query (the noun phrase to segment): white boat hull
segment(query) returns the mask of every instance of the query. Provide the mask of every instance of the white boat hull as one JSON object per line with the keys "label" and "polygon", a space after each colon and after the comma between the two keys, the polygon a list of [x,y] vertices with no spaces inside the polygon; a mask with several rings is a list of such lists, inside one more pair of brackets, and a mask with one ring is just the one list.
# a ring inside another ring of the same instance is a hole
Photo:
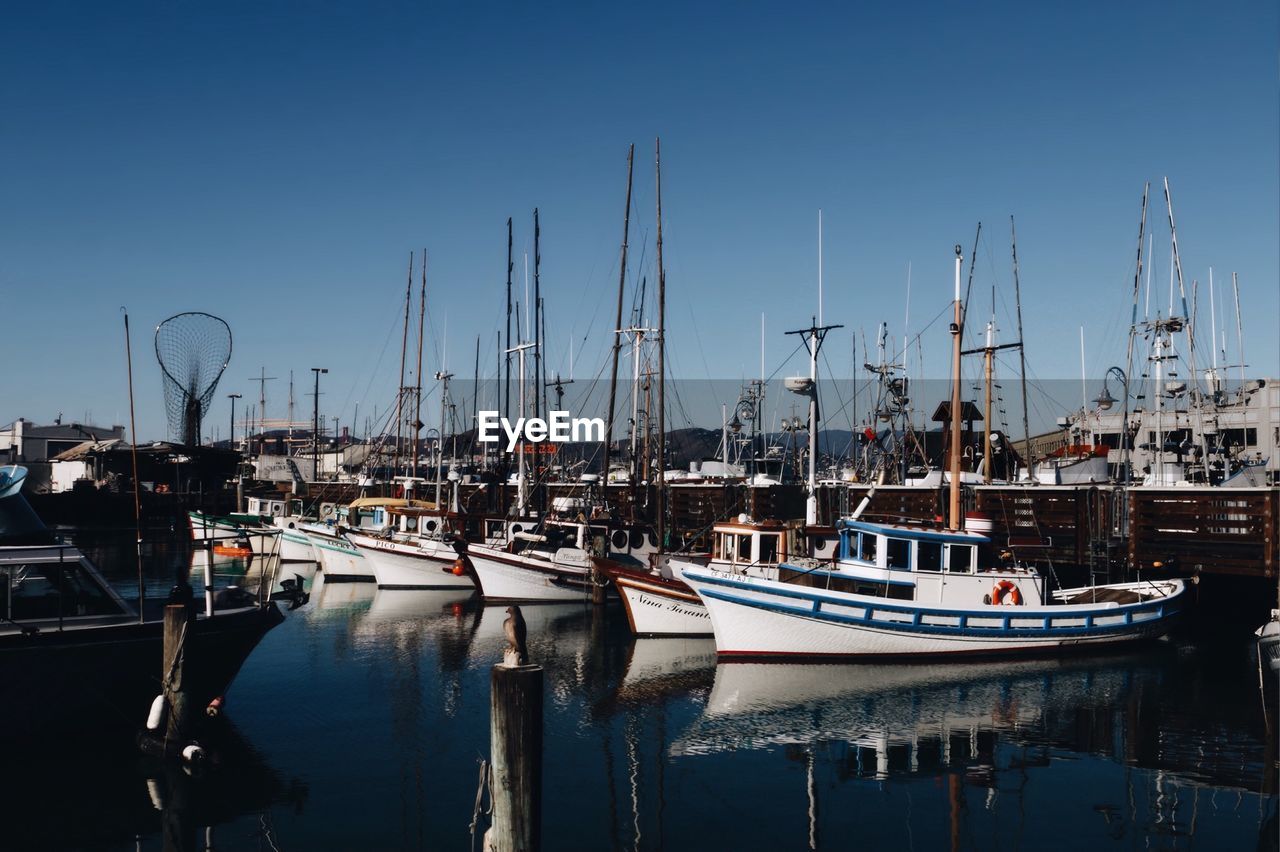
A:
{"label": "white boat hull", "polygon": [[454,574],[458,558],[453,548],[440,542],[428,541],[419,546],[408,543],[348,533],[349,540],[356,545],[372,567],[378,587],[384,589],[455,589],[472,590],[476,586],[469,573]]}
{"label": "white boat hull", "polygon": [[585,567],[556,565],[548,560],[530,558],[485,546],[472,544],[468,549],[468,556],[476,575],[477,586],[485,599],[495,601],[580,601],[589,594],[589,574]]}
{"label": "white boat hull", "polygon": [[930,655],[993,655],[1013,653],[1048,653],[1076,647],[1110,645],[1154,638],[1166,632],[1181,607],[1185,586],[1179,581],[1167,581],[1168,597],[1131,605],[986,606],[975,610],[916,605],[912,602],[829,592],[751,577],[729,577],[703,568],[686,571],[685,579],[701,597],[709,612],[719,654],[723,657],[770,657],[781,656],[818,658],[899,657]]}
{"label": "white boat hull", "polygon": [[640,636],[709,636],[713,633],[709,612],[691,589],[681,590],[665,584],[633,575],[614,574],[613,580],[623,601],[632,632]]}
{"label": "white boat hull", "polygon": [[307,535],[315,552],[321,570],[327,582],[375,582],[375,576],[371,565],[358,548],[344,538],[308,531]]}

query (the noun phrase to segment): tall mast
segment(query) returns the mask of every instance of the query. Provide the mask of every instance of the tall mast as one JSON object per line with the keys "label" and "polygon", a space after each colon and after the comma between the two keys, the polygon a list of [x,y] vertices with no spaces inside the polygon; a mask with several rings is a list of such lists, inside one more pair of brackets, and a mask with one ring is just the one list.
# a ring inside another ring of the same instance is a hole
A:
{"label": "tall mast", "polygon": [[402,354],[400,368],[399,383],[397,393],[397,407],[396,450],[393,471],[399,467],[403,446],[404,406],[405,376],[411,295],[413,280],[412,274],[413,270],[414,255],[411,250],[408,270],[404,316],[402,344]]}
{"label": "tall mast", "polygon": [[542,355],[541,348],[541,307],[540,284],[540,236],[539,213],[536,207],[534,213],[534,302],[533,331],[534,353],[534,372],[533,377],[535,390],[533,404],[535,417],[541,416],[540,398],[542,381],[541,370]]}
{"label": "tall mast", "polygon": [[505,358],[505,374],[503,416],[510,418],[510,396],[511,350],[512,293],[513,253],[513,237],[512,220],[509,216],[507,224],[508,233],[507,250],[506,297],[506,329],[503,347],[506,351]]}
{"label": "tall mast", "polygon": [[816,465],[820,449],[818,437],[818,425],[820,417],[818,404],[817,369],[817,357],[826,333],[833,329],[843,327],[839,325],[819,326],[815,317],[811,328],[787,332],[787,334],[800,334],[810,354],[810,370],[808,392],[809,398],[809,409],[808,424],[809,434],[806,518],[806,525],[815,525],[818,520],[818,506],[816,484]]}
{"label": "tall mast", "polygon": [[1241,319],[1237,273],[1233,272],[1232,277],[1236,317],[1237,331],[1237,357],[1239,365],[1240,375],[1240,388],[1243,393],[1245,378],[1245,364],[1243,348]]}
{"label": "tall mast", "polygon": [[612,450],[618,368],[621,343],[623,303],[627,262],[629,231],[629,219],[632,191],[634,143],[629,148],[627,160],[628,168],[626,203],[624,210],[624,230],[621,248],[620,271],[617,300],[617,306],[614,336],[607,422],[606,427],[604,455],[604,482],[607,487]]}
{"label": "tall mast", "polygon": [[950,414],[949,470],[950,474],[948,529],[957,530],[962,529],[960,479],[960,451],[959,442],[961,418],[961,341],[963,329],[963,319],[960,283],[963,257],[961,245],[957,244],[955,250],[954,318],[950,329],[952,336],[953,348],[952,380]]}
{"label": "tall mast", "polygon": [[1018,326],[1018,345],[1020,356],[1020,379],[1021,387],[1023,423],[1025,439],[1026,460],[1029,480],[1032,484],[1036,483],[1034,456],[1031,445],[1029,422],[1025,356],[1021,307],[1019,270],[1016,249],[1016,230],[1013,217],[1011,214],[1011,246],[1017,322]]}
{"label": "tall mast", "polygon": [[[1190,405],[1194,405],[1196,424],[1199,430],[1200,440],[1204,440],[1202,403],[1194,398],[1198,396],[1199,380],[1196,369],[1194,327],[1187,305],[1185,287],[1178,250],[1169,183],[1167,177],[1163,180],[1171,235],[1171,241],[1184,322],[1184,331],[1187,342],[1187,358],[1191,381],[1187,388],[1197,392],[1189,395]],[[1201,457],[1206,484],[1210,480],[1209,452],[1202,452]]]}
{"label": "tall mast", "polygon": [[416,479],[418,472],[419,443],[422,426],[421,416],[423,347],[425,335],[425,298],[427,267],[427,253],[425,247],[422,258],[419,329],[416,374],[414,431],[413,436],[412,476]]}
{"label": "tall mast", "polygon": [[659,553],[664,552],[666,531],[665,516],[665,471],[666,467],[665,452],[666,436],[665,399],[665,273],[663,258],[660,152],[660,138],[655,138],[656,214],[656,241],[658,276],[658,381],[659,385],[658,404],[658,450],[657,457],[658,477],[656,507],[657,512],[656,525]]}
{"label": "tall mast", "polygon": [[[480,391],[479,378],[479,373],[481,342],[481,336],[477,335],[473,373],[473,388],[471,416],[464,421],[472,425],[468,429],[478,429],[478,407]],[[472,440],[467,453],[469,462],[474,462],[475,438],[479,436],[476,431],[471,431]]]}
{"label": "tall mast", "polygon": [[[1121,436],[1122,460],[1126,486],[1131,482],[1132,444],[1133,439],[1129,432],[1128,408],[1129,402],[1129,383],[1133,368],[1133,352],[1138,323],[1138,305],[1140,297],[1143,266],[1143,243],[1149,191],[1149,181],[1144,186],[1137,249],[1131,322],[1127,347],[1122,427]],[[1150,269],[1148,271],[1147,300],[1150,294]]]}
{"label": "tall mast", "polygon": [[992,393],[994,346],[994,320],[990,320],[987,326],[984,356],[985,398],[984,415],[984,446],[983,465],[984,473],[983,480],[985,484],[990,484],[992,480],[992,434],[991,429],[992,407]]}

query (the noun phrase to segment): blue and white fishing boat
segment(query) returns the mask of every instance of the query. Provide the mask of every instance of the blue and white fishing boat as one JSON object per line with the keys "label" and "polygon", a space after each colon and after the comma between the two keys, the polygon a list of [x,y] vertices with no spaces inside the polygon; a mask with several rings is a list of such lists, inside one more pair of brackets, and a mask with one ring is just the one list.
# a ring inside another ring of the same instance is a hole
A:
{"label": "blue and white fishing boat", "polygon": [[[764,576],[729,572],[709,567],[688,567],[683,576],[708,609],[720,656],[831,658],[889,657],[930,655],[1040,653],[1134,642],[1164,635],[1184,606],[1186,585],[1178,578],[1067,589],[1049,593],[1046,578],[1031,568],[993,557],[990,538],[961,528],[959,441],[951,441],[949,528],[861,522],[858,517],[868,502],[867,498],[851,518],[838,522],[839,552],[835,560],[789,559]],[[952,435],[960,435],[960,361],[963,318],[960,295],[961,251],[956,247],[955,319],[950,327],[953,340],[953,376],[950,414]]]}
{"label": "blue and white fishing boat", "polygon": [[839,523],[840,551],[836,561],[796,560],[781,564],[775,576],[761,577],[702,568],[687,568],[683,579],[697,592],[709,612],[720,656],[837,658],[1033,652],[1128,642],[1163,635],[1184,604],[1184,581],[1172,579],[1076,588],[1047,593],[1047,579],[1036,570],[1010,563],[992,566],[986,560],[991,540],[975,533],[844,520]]}

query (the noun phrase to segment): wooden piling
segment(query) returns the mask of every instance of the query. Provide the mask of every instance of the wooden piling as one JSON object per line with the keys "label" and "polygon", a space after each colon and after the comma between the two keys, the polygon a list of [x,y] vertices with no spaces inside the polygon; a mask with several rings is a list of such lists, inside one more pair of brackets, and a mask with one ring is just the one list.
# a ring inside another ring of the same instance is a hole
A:
{"label": "wooden piling", "polygon": [[492,824],[486,836],[486,849],[495,852],[535,852],[541,848],[541,805],[543,706],[543,668],[537,665],[511,666],[500,664],[493,667],[491,677],[491,775]]}
{"label": "wooden piling", "polygon": [[189,713],[186,679],[189,662],[189,636],[190,624],[188,608],[180,604],[170,604],[165,607],[163,625],[163,664],[161,682],[167,711],[164,738],[164,751],[167,756],[178,756],[187,742],[186,733],[188,729]]}

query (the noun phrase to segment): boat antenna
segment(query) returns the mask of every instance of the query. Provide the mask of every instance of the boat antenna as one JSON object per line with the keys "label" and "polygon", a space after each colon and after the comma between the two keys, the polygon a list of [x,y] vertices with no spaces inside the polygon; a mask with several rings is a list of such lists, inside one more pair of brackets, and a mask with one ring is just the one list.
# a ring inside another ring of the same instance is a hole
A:
{"label": "boat antenna", "polygon": [[126,344],[127,367],[130,420],[131,449],[134,501],[138,595],[138,618],[140,625],[144,620],[144,609],[145,591],[142,556],[142,538],[140,512],[140,483],[138,473],[137,446],[137,436],[132,375],[131,348],[129,319],[126,307],[122,306],[120,310],[124,315],[124,325]]}
{"label": "boat antenna", "polygon": [[623,303],[627,261],[629,233],[629,219],[632,195],[634,142],[629,147],[627,159],[628,173],[627,183],[626,202],[624,210],[624,230],[621,248],[620,270],[618,290],[616,319],[615,323],[608,411],[605,436],[603,482],[607,487],[612,449],[618,369],[621,343]]}

